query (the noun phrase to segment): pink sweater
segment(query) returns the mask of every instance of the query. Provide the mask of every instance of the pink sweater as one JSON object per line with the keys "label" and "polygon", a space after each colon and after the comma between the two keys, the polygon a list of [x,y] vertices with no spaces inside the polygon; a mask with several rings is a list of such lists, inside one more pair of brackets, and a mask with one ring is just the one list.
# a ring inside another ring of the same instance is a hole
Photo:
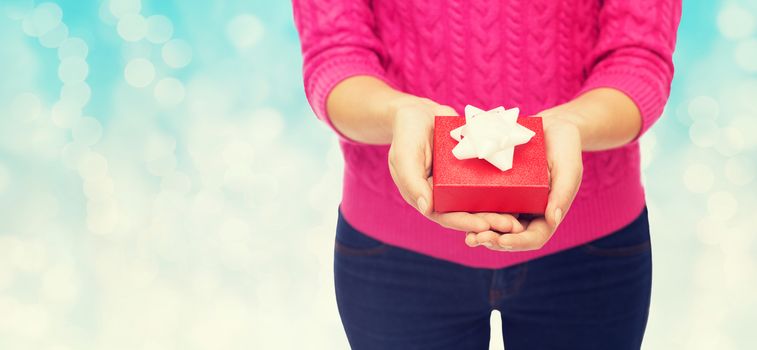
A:
{"label": "pink sweater", "polygon": [[[326,110],[326,99],[333,87],[347,77],[358,75],[374,76],[403,91],[448,105],[461,112],[466,103],[487,109],[502,105],[508,107],[519,106],[523,114],[532,114],[569,100],[590,89],[608,87],[619,89],[632,98],[641,111],[644,133],[659,118],[668,97],[673,71],[672,56],[681,9],[680,0],[374,0],[293,0],[296,25],[300,33],[304,62],[304,84],[308,99],[316,115],[333,128]],[[350,140],[339,134],[345,161],[342,214],[356,229],[383,242],[472,267],[501,268],[526,261],[585,243],[622,228],[640,214],[645,204],[644,190],[641,184],[639,146],[636,140],[618,149],[583,153],[584,175],[578,195],[558,230],[544,247],[536,251],[511,253],[466,247],[463,233],[443,228],[425,218],[403,200],[391,178],[387,164],[388,145],[367,145]]]}

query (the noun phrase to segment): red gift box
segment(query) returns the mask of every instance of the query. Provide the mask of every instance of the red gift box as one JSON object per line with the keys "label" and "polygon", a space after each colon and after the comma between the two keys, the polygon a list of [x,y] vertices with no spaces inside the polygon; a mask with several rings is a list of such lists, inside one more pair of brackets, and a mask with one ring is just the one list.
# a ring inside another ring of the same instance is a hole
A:
{"label": "red gift box", "polygon": [[452,150],[458,142],[450,136],[450,131],[466,123],[465,118],[458,116],[439,116],[435,117],[433,160],[433,209],[438,212],[451,212],[455,211],[474,212],[527,213],[543,214],[546,208],[549,190],[549,175],[541,117],[518,117],[518,123],[536,133],[529,142],[515,147],[513,158],[513,167],[506,171],[502,171],[485,160],[476,158],[460,160],[453,155]]}

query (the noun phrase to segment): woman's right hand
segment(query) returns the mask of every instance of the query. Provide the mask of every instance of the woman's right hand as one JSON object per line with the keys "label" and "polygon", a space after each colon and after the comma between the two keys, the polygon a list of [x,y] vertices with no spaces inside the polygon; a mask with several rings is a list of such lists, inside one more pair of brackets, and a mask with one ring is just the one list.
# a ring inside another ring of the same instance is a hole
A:
{"label": "woman's right hand", "polygon": [[405,201],[431,220],[447,228],[468,232],[478,233],[490,230],[501,232],[519,231],[523,229],[516,218],[508,214],[488,213],[478,213],[474,214],[465,212],[437,213],[433,211],[432,181],[431,172],[433,149],[434,116],[451,116],[458,115],[452,107],[441,105],[428,99],[411,96],[403,96],[393,101],[389,107],[392,124],[392,139],[388,159],[391,176]]}

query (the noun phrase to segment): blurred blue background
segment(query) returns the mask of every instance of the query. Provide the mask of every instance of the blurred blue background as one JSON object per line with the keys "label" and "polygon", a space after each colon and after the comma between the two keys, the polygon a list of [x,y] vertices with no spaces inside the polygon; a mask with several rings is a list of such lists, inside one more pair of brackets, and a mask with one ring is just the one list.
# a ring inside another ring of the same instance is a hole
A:
{"label": "blurred blue background", "polygon": [[[342,161],[334,134],[313,117],[302,90],[299,47],[288,1],[231,1],[65,0],[55,1],[1,0],[0,11],[0,349],[299,349],[347,349],[334,300],[331,265],[336,208],[339,202]],[[653,302],[645,349],[744,349],[757,347],[757,243],[757,4],[746,0],[713,2],[685,1],[676,57],[677,72],[672,95],[662,120],[642,139],[644,173],[653,230],[654,276]],[[495,334],[492,346],[502,344]]]}

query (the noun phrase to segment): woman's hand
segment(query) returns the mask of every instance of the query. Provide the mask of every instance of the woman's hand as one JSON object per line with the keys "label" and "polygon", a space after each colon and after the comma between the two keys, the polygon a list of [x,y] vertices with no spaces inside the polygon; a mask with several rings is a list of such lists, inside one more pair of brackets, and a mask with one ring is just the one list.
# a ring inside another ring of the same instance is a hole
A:
{"label": "woman's hand", "polygon": [[506,214],[485,213],[473,214],[464,212],[438,213],[433,211],[431,167],[432,163],[434,116],[447,116],[458,115],[451,107],[438,104],[428,99],[411,96],[404,96],[393,101],[390,105],[389,111],[392,122],[392,140],[388,158],[390,173],[402,196],[408,203],[429,219],[445,227],[466,232],[485,232],[491,230],[502,232],[510,232],[519,224],[513,216]]}
{"label": "woman's hand", "polygon": [[516,251],[522,251],[540,249],[551,237],[568,211],[579,188],[582,177],[583,166],[581,153],[582,149],[581,137],[578,127],[572,122],[577,116],[569,112],[546,111],[539,114],[543,117],[547,156],[550,175],[550,190],[547,207],[544,215],[530,218],[520,217],[519,223],[512,225],[512,230],[500,230],[474,231],[468,233],[465,240],[466,244],[472,247],[482,244],[493,250]]}

